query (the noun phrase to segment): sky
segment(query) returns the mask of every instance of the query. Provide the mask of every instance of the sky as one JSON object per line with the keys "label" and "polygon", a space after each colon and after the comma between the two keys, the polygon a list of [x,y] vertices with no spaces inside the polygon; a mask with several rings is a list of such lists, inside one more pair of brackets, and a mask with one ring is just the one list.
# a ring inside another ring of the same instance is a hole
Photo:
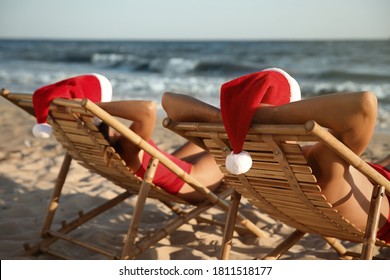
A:
{"label": "sky", "polygon": [[45,39],[154,40],[301,40],[324,39],[390,39],[390,0],[103,0],[0,0],[0,39],[10,38]]}

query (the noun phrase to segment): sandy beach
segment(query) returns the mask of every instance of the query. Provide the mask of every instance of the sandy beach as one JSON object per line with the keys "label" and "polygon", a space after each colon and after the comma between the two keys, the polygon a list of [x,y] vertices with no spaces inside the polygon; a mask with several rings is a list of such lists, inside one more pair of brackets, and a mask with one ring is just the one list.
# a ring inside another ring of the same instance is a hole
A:
{"label": "sandy beach", "polygon": [[[33,244],[39,240],[39,232],[47,205],[63,156],[63,149],[53,138],[42,140],[34,138],[30,132],[35,120],[15,106],[0,98],[0,124],[2,129],[0,138],[0,259],[47,259],[48,256],[31,257],[23,255],[23,244],[27,242]],[[192,259],[216,259],[219,253],[223,229],[217,226],[212,226],[191,221],[190,224],[183,226],[173,235],[164,239],[155,246],[137,257],[139,259]],[[76,163],[72,163],[70,172],[65,184],[61,208],[57,211],[61,219],[71,219],[84,205],[93,206],[96,202],[115,196],[121,189],[97,175],[91,173]],[[235,236],[231,258],[243,260],[261,258],[294,229],[274,220],[243,200],[242,212],[258,226],[270,235],[265,238],[257,239],[250,235]],[[84,238],[95,240],[103,246],[109,246],[114,251],[119,251],[131,217],[135,200],[134,196],[82,229],[79,235]],[[336,259],[337,255],[321,238],[307,234],[283,259]],[[364,157],[368,160],[376,160],[390,153],[390,125],[383,119]],[[166,219],[167,208],[157,201],[150,199],[147,203],[145,215],[140,228],[152,229]],[[160,147],[169,151],[185,141],[162,127],[159,120],[154,139]],[[92,253],[66,247],[65,252],[77,259],[94,259],[101,258]],[[219,209],[211,209],[206,213],[210,218],[223,221],[225,217]],[[359,251],[361,245],[343,242],[351,251]],[[390,259],[390,249],[381,249],[378,256]]]}

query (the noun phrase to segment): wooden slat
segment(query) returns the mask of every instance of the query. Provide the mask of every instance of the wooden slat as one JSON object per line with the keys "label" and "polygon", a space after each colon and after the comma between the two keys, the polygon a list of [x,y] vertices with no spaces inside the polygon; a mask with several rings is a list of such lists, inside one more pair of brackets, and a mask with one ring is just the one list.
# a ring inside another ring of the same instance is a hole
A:
{"label": "wooden slat", "polygon": [[24,93],[18,93],[6,91],[8,92],[4,94],[7,99],[16,100],[21,100],[32,101],[32,94]]}
{"label": "wooden slat", "polygon": [[[266,196],[268,193],[268,196],[274,196],[293,197],[297,197],[295,191],[291,189],[285,189],[268,187],[264,187],[254,186],[254,189],[258,191],[261,195]],[[317,200],[326,201],[325,196],[318,192],[305,192],[305,195],[311,200]]]}
{"label": "wooden slat", "polygon": [[[268,170],[283,171],[283,169],[278,163],[272,162],[254,161],[252,165],[252,169],[261,170]],[[312,170],[309,166],[305,165],[300,165],[292,164],[290,165],[293,172],[297,173],[308,174],[312,174]]]}
{"label": "wooden slat", "polygon": [[73,142],[80,144],[92,145],[96,143],[96,142],[89,137],[86,137],[82,135],[72,134],[67,134],[67,137]]}
{"label": "wooden slat", "polygon": [[[279,188],[292,189],[286,180],[277,180],[277,178],[268,176],[269,177],[262,177],[260,178],[256,176],[248,176],[248,179],[250,183],[254,186],[260,186]],[[315,184],[314,180],[313,178],[312,182],[307,183],[301,182],[301,188],[305,191],[318,191],[319,193],[320,189],[319,186]],[[226,175],[226,178],[227,182],[236,185],[240,185],[240,183],[237,179],[230,175]],[[226,170],[223,166],[220,170]],[[314,184],[309,184],[312,183]]]}
{"label": "wooden slat", "polygon": [[286,153],[289,153],[302,154],[302,149],[300,145],[298,144],[286,143],[282,143],[281,146],[282,150]]}
{"label": "wooden slat", "polygon": [[80,128],[80,124],[78,123],[76,119],[71,120],[59,119],[54,121],[63,129],[66,127],[78,129],[76,128]]}
{"label": "wooden slat", "polygon": [[[263,125],[255,124],[250,126],[248,130],[248,134],[254,133],[259,134],[259,133],[274,134],[280,134],[303,135],[308,135],[307,131],[304,125]],[[184,123],[186,122],[176,123],[170,119],[165,125],[165,126],[175,130],[190,131],[220,132],[224,132],[226,130],[221,122],[220,124],[214,123]]]}
{"label": "wooden slat", "polygon": [[[287,198],[271,196],[272,197],[268,197],[267,200],[268,201],[272,203],[272,205],[280,207],[280,209],[287,205],[287,206],[298,207],[303,207],[302,204],[302,200],[296,198],[290,197],[292,198]],[[317,207],[323,207],[327,206],[327,202],[326,201],[316,200],[311,200],[309,205],[313,205]],[[286,202],[284,201],[282,202],[283,199],[288,199],[290,200],[289,203],[283,204]]]}
{"label": "wooden slat", "polygon": [[55,120],[56,118],[56,121],[63,120],[73,121],[76,119],[73,116],[66,112],[55,111],[51,111],[50,114]]}

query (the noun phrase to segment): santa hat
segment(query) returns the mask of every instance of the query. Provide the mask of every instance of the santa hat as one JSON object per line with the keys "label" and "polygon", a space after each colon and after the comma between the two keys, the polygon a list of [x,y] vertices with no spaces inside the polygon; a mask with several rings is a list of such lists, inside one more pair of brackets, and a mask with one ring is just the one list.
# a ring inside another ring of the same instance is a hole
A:
{"label": "santa hat", "polygon": [[283,70],[276,68],[270,68],[258,72],[239,77],[222,85],[221,89],[220,102],[221,112],[225,128],[232,146],[233,151],[226,157],[226,166],[227,170],[236,175],[247,172],[252,167],[252,160],[249,154],[243,150],[244,142],[254,114],[260,103],[272,105],[280,105],[295,101],[300,100],[301,96],[300,88],[296,80]]}
{"label": "santa hat", "polygon": [[94,102],[106,102],[111,100],[112,96],[112,89],[110,81],[104,76],[97,74],[87,74],[74,77],[57,82],[56,83],[44,86],[36,90],[33,94],[33,105],[37,121],[37,123],[33,128],[33,133],[36,137],[47,138],[51,135],[52,129],[50,125],[47,122],[50,104],[54,98],[60,98],[70,99],[77,98],[87,98]]}

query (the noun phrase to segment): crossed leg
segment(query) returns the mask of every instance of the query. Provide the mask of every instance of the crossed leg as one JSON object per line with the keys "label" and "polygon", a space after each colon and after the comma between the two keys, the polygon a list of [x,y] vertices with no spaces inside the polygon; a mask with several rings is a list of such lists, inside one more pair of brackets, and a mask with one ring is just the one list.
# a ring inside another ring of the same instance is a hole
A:
{"label": "crossed leg", "polygon": [[[191,142],[188,142],[182,146],[172,153],[172,155],[192,164],[191,175],[204,186],[213,192],[220,185],[223,175],[220,170],[214,159],[210,154]],[[189,201],[196,202],[201,202],[204,198],[200,193],[195,191],[192,187],[185,183],[177,195]]]}

